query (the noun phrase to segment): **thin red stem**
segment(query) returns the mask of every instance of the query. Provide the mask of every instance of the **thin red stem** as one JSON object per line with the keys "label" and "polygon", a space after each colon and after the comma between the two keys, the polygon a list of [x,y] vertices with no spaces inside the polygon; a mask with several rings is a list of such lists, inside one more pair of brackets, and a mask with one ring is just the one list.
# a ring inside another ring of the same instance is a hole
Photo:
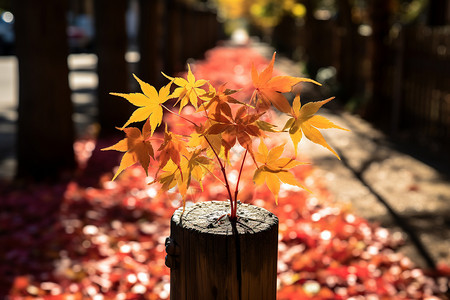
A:
{"label": "thin red stem", "polygon": [[[224,165],[223,164],[219,156],[206,136],[204,136],[207,142],[211,148],[220,166],[220,168],[224,178],[225,186],[227,190],[230,199],[231,213],[231,217],[232,219],[236,219],[236,212],[237,202],[236,197],[233,201],[233,199],[230,187]],[[192,121],[184,117],[178,113],[176,113],[171,110],[162,104],[160,105],[169,112],[185,120],[195,126],[197,127],[199,126]]]}
{"label": "thin red stem", "polygon": [[229,183],[227,178],[227,174],[226,173],[225,168],[217,153],[210,142],[206,136],[204,136],[205,139],[211,148],[220,166],[220,168],[224,178],[225,186],[227,190],[230,200],[231,210],[231,214],[233,211],[234,207],[233,203],[233,199]]}
{"label": "thin red stem", "polygon": [[231,212],[231,214],[230,218],[235,219],[237,218],[237,202],[239,189],[239,185],[241,176],[247,153],[248,153],[248,149],[246,149],[243,157],[241,166],[239,172],[235,190],[235,197],[234,201],[235,201],[234,211]]}
{"label": "thin red stem", "polygon": [[[254,98],[255,98],[255,95],[257,91],[257,90],[256,88],[253,92],[251,97],[249,103],[252,103]],[[256,99],[255,101],[255,107],[256,105]]]}

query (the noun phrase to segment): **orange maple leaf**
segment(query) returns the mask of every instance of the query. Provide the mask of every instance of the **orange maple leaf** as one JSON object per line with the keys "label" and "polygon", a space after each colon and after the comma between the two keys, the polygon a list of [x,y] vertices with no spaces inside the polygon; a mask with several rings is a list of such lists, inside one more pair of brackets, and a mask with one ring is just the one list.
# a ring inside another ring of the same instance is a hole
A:
{"label": "orange maple leaf", "polygon": [[246,106],[242,106],[236,113],[234,117],[231,115],[215,114],[212,120],[214,122],[206,132],[206,134],[214,135],[217,134],[221,134],[222,140],[222,144],[225,150],[225,157],[228,157],[228,152],[235,144],[237,140],[241,146],[248,150],[251,155],[253,154],[252,145],[252,137],[258,137],[262,135],[262,133],[256,122],[263,113],[253,114],[248,114]]}
{"label": "orange maple leaf", "polygon": [[225,88],[226,83],[221,85],[217,90],[209,83],[209,92],[200,97],[206,104],[199,107],[199,111],[206,110],[204,111],[209,111],[214,113],[218,113],[222,112],[228,115],[231,115],[231,109],[230,104],[234,104],[247,105],[239,101],[232,97],[231,95],[239,91],[233,90]]}
{"label": "orange maple leaf", "polygon": [[148,120],[144,125],[142,134],[139,129],[134,127],[130,127],[122,129],[126,134],[126,137],[114,145],[100,150],[104,151],[109,150],[114,150],[122,152],[126,152],[125,153],[122,158],[118,169],[112,180],[114,180],[122,171],[138,162],[139,162],[145,171],[148,176],[148,169],[150,161],[150,157],[154,158],[154,153],[152,145],[148,139],[150,136],[151,129],[149,120]]}
{"label": "orange maple leaf", "polygon": [[159,149],[160,153],[159,158],[159,168],[162,169],[171,159],[173,163],[179,167],[180,165],[180,159],[181,155],[187,152],[187,143],[183,140],[182,136],[175,134],[167,130],[167,124],[164,135],[164,140]]}
{"label": "orange maple leaf", "polygon": [[269,64],[259,75],[253,64],[251,73],[256,95],[257,96],[256,105],[258,111],[264,111],[270,108],[271,104],[282,112],[288,113],[291,111],[291,107],[288,101],[281,93],[291,92],[293,86],[301,82],[311,82],[320,85],[321,84],[311,79],[288,76],[278,76],[272,77],[274,63],[276,54],[275,52]]}

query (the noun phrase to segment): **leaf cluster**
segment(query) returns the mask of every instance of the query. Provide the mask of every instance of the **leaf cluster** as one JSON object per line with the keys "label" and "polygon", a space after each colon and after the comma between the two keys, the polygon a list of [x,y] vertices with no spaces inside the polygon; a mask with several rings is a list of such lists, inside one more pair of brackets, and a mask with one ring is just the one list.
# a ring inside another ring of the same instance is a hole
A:
{"label": "leaf cluster", "polygon": [[[311,79],[288,76],[273,76],[275,52],[269,64],[260,74],[253,65],[251,72],[254,90],[252,97],[246,104],[237,100],[232,96],[240,91],[227,88],[225,84],[215,88],[205,79],[196,79],[188,64],[187,78],[164,76],[171,81],[158,91],[154,87],[134,76],[141,88],[142,93],[110,93],[124,98],[137,107],[127,122],[119,129],[125,133],[126,137],[114,145],[104,149],[125,152],[113,180],[124,170],[135,163],[140,163],[148,175],[148,169],[151,162],[159,166],[152,182],[160,182],[163,192],[176,187],[185,200],[192,182],[196,180],[200,185],[206,175],[211,174],[222,181],[227,190],[232,209],[235,215],[239,188],[239,179],[248,153],[254,165],[254,182],[258,185],[266,184],[277,200],[281,183],[303,187],[289,170],[301,164],[296,160],[298,145],[303,136],[315,143],[322,145],[338,156],[336,152],[328,145],[318,129],[336,128],[346,130],[323,117],[315,115],[319,108],[332,99],[308,103],[302,106],[300,102],[300,95],[296,96],[292,106],[282,93],[292,92],[293,86],[303,82],[309,82],[320,85]],[[191,134],[178,135],[170,131],[166,123],[163,139],[153,133],[163,122],[164,113],[173,114],[188,122],[192,128]],[[243,147],[240,170],[233,194],[228,178],[227,168],[231,165],[230,154],[234,148]],[[288,133],[294,145],[295,153],[294,157],[283,157],[285,144],[268,149],[265,141],[270,140],[271,136]],[[279,129],[268,121],[265,113],[273,107],[289,117],[283,129]],[[206,122],[196,123],[182,112],[188,106],[195,108],[195,114],[202,114]],[[133,123],[145,121],[142,129],[127,126]],[[166,104],[169,99],[175,99],[175,105],[169,108]]]}

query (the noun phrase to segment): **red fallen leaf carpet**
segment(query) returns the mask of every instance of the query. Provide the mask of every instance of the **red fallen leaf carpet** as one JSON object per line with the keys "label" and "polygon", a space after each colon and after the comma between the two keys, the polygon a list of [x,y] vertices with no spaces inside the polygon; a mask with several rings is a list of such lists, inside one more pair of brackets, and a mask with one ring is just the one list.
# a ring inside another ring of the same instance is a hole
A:
{"label": "red fallen leaf carpet", "polygon": [[[5,186],[0,189],[0,298],[13,299],[169,299],[169,270],[164,264],[165,251],[164,242],[169,233],[169,222],[173,211],[181,205],[181,199],[175,192],[159,195],[157,185],[146,185],[152,178],[146,178],[141,167],[132,167],[111,183],[112,171],[98,179],[100,188],[86,187],[75,181],[54,186],[36,185],[15,191]],[[402,240],[388,231],[353,214],[350,207],[341,207],[332,203],[332,196],[324,188],[311,165],[294,168],[297,178],[314,192],[310,194],[299,189],[282,186],[278,207],[274,202],[273,197],[267,189],[253,187],[251,170],[243,172],[241,183],[241,201],[265,207],[277,215],[280,219],[278,278],[278,299],[448,299],[449,267],[441,266],[438,271],[429,272],[416,267],[407,257],[395,252]],[[227,82],[229,88],[242,89],[241,95],[246,93],[246,86],[251,83],[249,73],[251,61],[264,66],[269,62],[249,48],[223,48],[219,47],[207,53],[206,60],[196,63],[193,69],[197,78],[209,78],[214,86]],[[211,179],[204,183],[205,191],[192,196],[192,201],[206,201],[210,199],[223,199],[224,187]],[[74,146],[82,169],[95,146],[95,140],[79,140]],[[175,127],[177,123],[172,119],[170,124]]]}

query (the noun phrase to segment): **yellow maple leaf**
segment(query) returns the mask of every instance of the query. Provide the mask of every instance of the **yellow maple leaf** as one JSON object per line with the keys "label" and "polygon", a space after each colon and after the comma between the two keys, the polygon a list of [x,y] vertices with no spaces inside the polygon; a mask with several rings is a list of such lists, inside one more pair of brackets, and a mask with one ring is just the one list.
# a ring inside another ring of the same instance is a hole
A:
{"label": "yellow maple leaf", "polygon": [[122,127],[122,129],[129,125],[130,123],[143,121],[149,118],[151,127],[151,136],[157,127],[161,124],[163,116],[163,109],[161,105],[169,99],[170,99],[170,89],[171,83],[161,88],[159,92],[151,85],[140,80],[137,76],[133,74],[134,77],[139,83],[143,93],[132,93],[128,94],[120,93],[110,93],[111,95],[123,97],[131,103],[139,108],[135,110],[127,122]]}
{"label": "yellow maple leaf", "polygon": [[162,174],[160,174],[158,178],[155,182],[157,181],[162,184],[160,192],[166,191],[175,187],[175,186],[179,186],[178,187],[179,192],[183,199],[185,198],[187,191],[187,178],[182,176],[182,172],[179,167],[174,162],[170,160],[165,165],[162,169]]}
{"label": "yellow maple leaf", "polygon": [[197,110],[198,106],[198,98],[206,93],[200,87],[204,85],[208,82],[202,79],[196,80],[192,72],[189,63],[188,66],[188,74],[186,79],[179,77],[174,78],[162,73],[165,77],[174,82],[179,87],[175,89],[171,97],[178,98],[176,105],[180,101],[180,111],[190,102]]}
{"label": "yellow maple leaf", "polygon": [[316,115],[315,114],[323,105],[334,99],[334,97],[332,97],[322,101],[310,102],[302,106],[300,101],[300,97],[298,94],[294,99],[291,113],[292,117],[287,121],[283,130],[288,129],[291,139],[293,142],[295,150],[295,155],[297,155],[298,144],[304,135],[306,138],[315,143],[321,145],[329,150],[340,159],[339,155],[330,147],[318,129],[326,129],[333,128],[350,131],[333,123],[324,117]]}
{"label": "yellow maple leaf", "polygon": [[102,151],[111,150],[120,151],[125,153],[122,158],[118,169],[112,180],[114,180],[122,171],[138,162],[139,162],[145,171],[148,176],[148,169],[150,161],[150,157],[154,158],[154,153],[152,145],[148,139],[150,136],[150,123],[148,119],[144,125],[142,134],[138,128],[132,127],[125,128],[122,130],[126,133],[126,137],[114,145],[106,148],[101,149]]}
{"label": "yellow maple leaf", "polygon": [[[222,144],[222,139],[220,134],[211,135],[203,133],[206,130],[202,128],[200,129],[203,130],[198,133],[192,133],[189,138],[188,146],[193,148],[198,147],[205,149],[206,147],[206,155],[211,158],[215,157],[215,153],[219,155],[223,152],[225,152],[221,150],[223,149]],[[207,128],[209,127],[204,127]]]}
{"label": "yellow maple leaf", "polygon": [[162,169],[162,173],[157,179],[162,185],[161,190],[166,191],[176,186],[177,186],[179,192],[183,199],[183,207],[184,207],[186,195],[193,179],[199,182],[201,189],[202,187],[202,180],[207,173],[211,173],[211,169],[212,167],[210,159],[202,155],[203,149],[196,149],[181,157],[181,161],[179,165],[176,164],[171,160],[166,163]]}
{"label": "yellow maple leaf", "polygon": [[291,185],[297,186],[306,190],[310,191],[299,183],[293,174],[288,170],[292,168],[305,163],[302,163],[291,158],[281,157],[284,150],[284,144],[274,147],[269,151],[262,138],[257,151],[254,155],[256,161],[263,164],[256,169],[253,178],[253,180],[256,185],[261,185],[265,183],[274,196],[277,204],[278,204],[278,195],[280,190],[281,182]]}
{"label": "yellow maple leaf", "polygon": [[196,149],[191,152],[187,158],[187,164],[186,168],[188,171],[188,187],[190,184],[191,178],[195,179],[200,185],[203,191],[202,181],[205,175],[212,172],[212,167],[211,159],[203,155],[204,149]]}

